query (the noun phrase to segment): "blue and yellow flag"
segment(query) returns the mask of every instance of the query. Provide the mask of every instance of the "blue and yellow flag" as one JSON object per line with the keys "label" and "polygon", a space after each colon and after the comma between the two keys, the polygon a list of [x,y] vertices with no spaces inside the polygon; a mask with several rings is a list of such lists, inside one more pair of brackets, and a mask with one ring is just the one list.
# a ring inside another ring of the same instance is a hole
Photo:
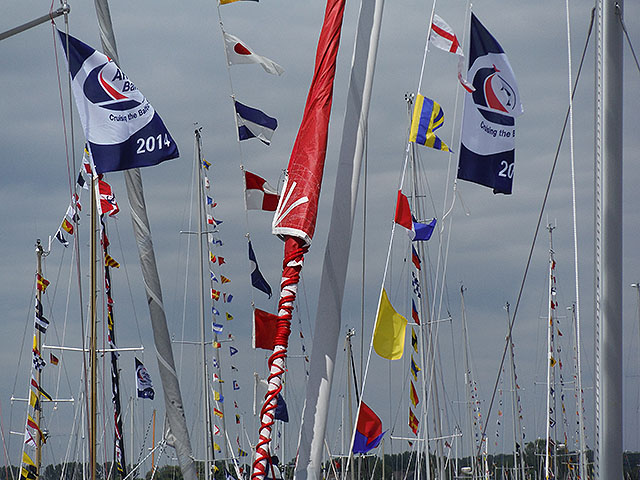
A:
{"label": "blue and yellow flag", "polygon": [[439,150],[446,151],[450,151],[450,148],[436,136],[433,132],[444,124],[444,113],[440,105],[435,101],[417,93],[412,120],[409,140],[416,143]]}

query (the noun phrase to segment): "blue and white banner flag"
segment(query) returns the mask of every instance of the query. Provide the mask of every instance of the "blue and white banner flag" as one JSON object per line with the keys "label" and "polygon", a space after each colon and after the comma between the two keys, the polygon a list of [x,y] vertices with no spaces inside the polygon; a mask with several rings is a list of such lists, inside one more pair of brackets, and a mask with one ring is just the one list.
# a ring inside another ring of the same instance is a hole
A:
{"label": "blue and white banner flag", "polygon": [[494,193],[511,194],[515,155],[515,117],[522,114],[523,110],[515,78],[507,57],[499,43],[472,13],[471,24],[469,67],[467,78],[474,86],[475,91],[465,95],[460,154],[457,178],[469,181],[493,188]]}
{"label": "blue and white banner flag", "polygon": [[157,113],[144,96],[127,76],[111,59],[75,38],[58,31],[62,48],[65,53],[68,39],[69,51],[67,57],[72,84],[72,89],[85,135],[97,172],[102,173],[155,165],[179,156],[177,146]]}
{"label": "blue and white banner flag", "polygon": [[234,100],[238,129],[238,137],[240,141],[246,140],[252,138],[257,138],[265,144],[270,145],[272,136],[278,124],[276,119],[267,115],[263,112]]}
{"label": "blue and white banner flag", "polygon": [[140,398],[148,398],[153,400],[155,394],[151,378],[143,364],[139,359],[135,358],[136,380],[137,396]]}

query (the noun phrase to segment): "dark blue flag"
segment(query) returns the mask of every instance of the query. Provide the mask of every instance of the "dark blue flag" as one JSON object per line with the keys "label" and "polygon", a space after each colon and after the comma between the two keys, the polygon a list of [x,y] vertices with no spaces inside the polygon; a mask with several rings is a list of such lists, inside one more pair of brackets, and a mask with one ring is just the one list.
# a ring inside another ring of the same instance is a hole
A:
{"label": "dark blue flag", "polygon": [[288,409],[285,401],[281,394],[278,394],[276,399],[277,401],[274,418],[283,422],[289,422]]}
{"label": "dark blue flag", "polygon": [[260,271],[257,262],[255,254],[253,250],[251,240],[248,243],[248,252],[250,264],[251,272],[251,281],[253,286],[259,290],[267,294],[270,299],[272,295],[272,290],[270,286]]}
{"label": "dark blue flag", "polygon": [[137,396],[140,398],[148,398],[153,400],[155,394],[152,383],[151,378],[146,369],[141,361],[136,358],[135,359],[136,376]]}
{"label": "dark blue flag", "polygon": [[58,31],[61,44],[65,54],[68,39],[69,51],[67,57],[72,84],[72,89],[85,135],[98,174],[102,173],[155,165],[167,160],[179,157],[178,149],[161,118],[132,81],[111,59],[75,38]]}
{"label": "dark blue flag", "polygon": [[471,24],[469,67],[467,78],[475,88],[474,92],[465,94],[460,153],[457,178],[493,188],[494,193],[511,194],[515,159],[515,117],[523,113],[521,102],[515,78],[507,57],[499,43],[472,13]]}

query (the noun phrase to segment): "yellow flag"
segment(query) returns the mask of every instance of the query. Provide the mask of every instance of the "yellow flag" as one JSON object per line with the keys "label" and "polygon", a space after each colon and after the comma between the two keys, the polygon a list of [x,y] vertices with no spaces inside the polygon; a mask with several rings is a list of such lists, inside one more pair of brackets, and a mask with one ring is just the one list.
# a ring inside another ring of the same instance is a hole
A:
{"label": "yellow flag", "polygon": [[402,358],[404,346],[405,334],[405,328],[407,324],[407,319],[395,311],[388,298],[385,290],[383,289],[381,294],[373,340],[373,345],[375,350],[381,357],[393,360]]}
{"label": "yellow flag", "polygon": [[38,399],[37,395],[32,391],[34,390],[30,390],[30,396],[29,403],[31,407],[36,408],[37,402],[38,404]]}
{"label": "yellow flag", "polygon": [[23,456],[22,459],[24,464],[32,466],[35,466],[34,462],[33,462],[27,454],[26,452],[23,452]]}

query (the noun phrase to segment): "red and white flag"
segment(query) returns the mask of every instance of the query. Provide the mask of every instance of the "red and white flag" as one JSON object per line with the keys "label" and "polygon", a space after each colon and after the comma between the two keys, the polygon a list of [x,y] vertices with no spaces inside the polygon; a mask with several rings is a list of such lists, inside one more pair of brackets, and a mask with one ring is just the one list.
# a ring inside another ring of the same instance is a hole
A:
{"label": "red and white flag", "polygon": [[268,184],[267,181],[259,176],[248,171],[245,171],[245,193],[247,208],[249,210],[275,211],[278,205],[279,197],[277,190]]}
{"label": "red and white flag", "polygon": [[271,74],[277,75],[281,75],[284,73],[284,69],[279,65],[273,61],[267,58],[257,54],[247,45],[238,38],[233,35],[223,32],[226,47],[227,59],[229,65],[240,64],[245,64],[256,63],[260,64],[265,71]]}
{"label": "red and white flag", "polygon": [[470,93],[476,89],[463,77],[464,65],[464,54],[461,46],[455,34],[449,25],[441,18],[436,14],[434,14],[433,21],[431,26],[430,43],[438,48],[458,56],[458,78],[462,86]]}
{"label": "red and white flag", "polygon": [[101,214],[107,214],[110,216],[116,215],[119,211],[119,208],[112,190],[111,186],[105,181],[100,179],[98,182],[99,195],[100,195],[99,209]]}

